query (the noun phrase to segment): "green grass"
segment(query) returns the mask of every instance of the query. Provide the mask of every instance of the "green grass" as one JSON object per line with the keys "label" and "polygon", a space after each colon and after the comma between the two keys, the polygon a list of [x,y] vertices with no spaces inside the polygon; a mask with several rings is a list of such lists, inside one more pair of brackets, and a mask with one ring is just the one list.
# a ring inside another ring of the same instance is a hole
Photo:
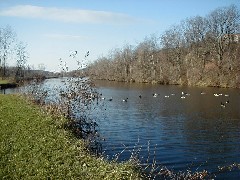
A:
{"label": "green grass", "polygon": [[0,77],[0,85],[3,84],[14,83],[14,79],[12,78],[2,79],[4,78]]}
{"label": "green grass", "polygon": [[77,139],[72,136],[71,133],[63,129],[62,125],[67,121],[63,118],[54,118],[42,111],[39,107],[32,104],[21,97],[16,95],[0,95],[0,162],[0,179],[140,179],[140,176],[135,167],[130,162],[122,163],[108,162],[102,158],[98,158],[90,155],[85,148],[83,141]]}
{"label": "green grass", "polygon": [[0,84],[8,84],[10,82],[7,80],[1,80],[0,78]]}

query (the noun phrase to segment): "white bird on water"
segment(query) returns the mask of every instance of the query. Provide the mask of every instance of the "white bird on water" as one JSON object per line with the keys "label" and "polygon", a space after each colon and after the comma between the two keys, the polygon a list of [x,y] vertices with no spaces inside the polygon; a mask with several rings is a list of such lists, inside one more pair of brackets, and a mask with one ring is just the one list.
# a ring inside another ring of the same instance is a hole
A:
{"label": "white bird on water", "polygon": [[221,107],[225,108],[227,106],[225,104],[221,102]]}
{"label": "white bird on water", "polygon": [[128,98],[122,100],[123,102],[127,102],[128,100]]}
{"label": "white bird on water", "polygon": [[184,95],[189,96],[191,94],[184,92],[182,92],[182,97]]}

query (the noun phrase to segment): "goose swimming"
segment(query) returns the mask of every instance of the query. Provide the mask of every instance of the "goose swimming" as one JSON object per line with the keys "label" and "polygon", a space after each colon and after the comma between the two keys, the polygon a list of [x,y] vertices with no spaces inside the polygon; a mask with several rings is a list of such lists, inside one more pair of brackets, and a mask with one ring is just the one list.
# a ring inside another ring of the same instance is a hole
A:
{"label": "goose swimming", "polygon": [[180,93],[183,95],[185,95],[189,96],[191,94],[184,92]]}
{"label": "goose swimming", "polygon": [[221,102],[221,107],[225,108],[227,106],[225,104]]}
{"label": "goose swimming", "polygon": [[128,98],[122,100],[123,102],[127,102],[128,100]]}

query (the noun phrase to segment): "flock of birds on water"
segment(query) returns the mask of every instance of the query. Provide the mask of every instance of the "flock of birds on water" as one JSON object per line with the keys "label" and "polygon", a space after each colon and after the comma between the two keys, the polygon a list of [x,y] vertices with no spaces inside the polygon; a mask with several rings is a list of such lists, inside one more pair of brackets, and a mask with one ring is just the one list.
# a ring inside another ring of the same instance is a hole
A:
{"label": "flock of birds on water", "polygon": [[[227,98],[228,96],[229,98],[229,94],[217,93],[212,94],[216,97],[223,96]],[[224,101],[225,102],[221,101],[220,106],[223,108],[225,108],[228,103],[229,105],[230,101],[228,100]],[[183,99],[184,99],[188,96],[190,96],[190,94],[185,92],[181,92],[180,98]],[[113,97],[111,97],[107,99],[100,94],[103,97],[100,99],[104,100],[113,101]],[[170,96],[174,96],[177,94],[173,93],[169,95],[165,95],[164,97],[166,98],[170,98]],[[160,95],[156,93],[153,93],[152,96],[154,98],[158,97]],[[125,98],[121,100],[124,102],[128,102],[128,98]],[[206,95],[208,93],[203,92],[199,93],[202,95]],[[142,97],[142,95],[137,96],[141,99]]]}

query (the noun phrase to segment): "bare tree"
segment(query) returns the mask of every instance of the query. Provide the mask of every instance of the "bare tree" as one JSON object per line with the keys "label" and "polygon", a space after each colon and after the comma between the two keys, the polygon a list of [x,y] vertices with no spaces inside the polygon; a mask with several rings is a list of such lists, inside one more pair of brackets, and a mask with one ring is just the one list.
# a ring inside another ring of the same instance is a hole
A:
{"label": "bare tree", "polygon": [[15,34],[15,33],[10,26],[6,26],[5,28],[0,28],[0,72],[2,77],[5,77],[6,75],[6,67],[7,61],[9,57],[9,56],[13,51],[13,47],[16,35]]}
{"label": "bare tree", "polygon": [[201,80],[203,75],[204,75],[204,70],[206,63],[206,56],[209,52],[209,50],[207,46],[206,45],[205,41],[207,30],[207,22],[206,18],[198,16],[192,18],[190,18],[185,21],[184,32],[184,37],[186,41],[186,46],[188,53],[188,54],[185,58],[185,66],[187,70],[187,78],[191,85],[192,82],[195,83],[200,80]]}
{"label": "bare tree", "polygon": [[190,51],[194,51],[195,54],[199,57],[202,55],[204,46],[204,40],[206,36],[207,28],[207,22],[205,18],[203,17],[197,16],[193,18],[191,18],[186,20],[185,25],[184,35],[186,40],[187,45],[190,49]]}
{"label": "bare tree", "polygon": [[232,6],[217,9],[208,15],[207,19],[208,27],[208,37],[209,45],[214,52],[215,52],[216,56],[217,63],[215,64],[221,69],[223,66],[223,59],[224,53],[228,50],[230,43],[231,45],[233,35],[240,32],[240,16],[239,11],[235,5],[230,5]]}
{"label": "bare tree", "polygon": [[179,77],[180,83],[185,83],[186,70],[184,64],[184,57],[186,54],[186,41],[184,38],[184,31],[183,24],[179,24],[181,25],[177,25],[173,26],[162,35],[161,39],[161,43],[167,58],[172,64],[172,65],[176,67],[177,72],[175,72]]}
{"label": "bare tree", "polygon": [[134,69],[134,73],[133,77],[136,81],[141,82],[155,82],[156,80],[156,71],[157,65],[156,67],[158,60],[158,56],[156,55],[159,50],[159,38],[154,34],[153,34],[148,37],[145,37],[145,39],[137,45],[133,53],[133,57],[132,64],[135,66],[131,68]]}
{"label": "bare tree", "polygon": [[132,79],[133,63],[134,59],[133,48],[131,45],[126,44],[123,48],[122,51],[122,58],[124,66],[124,72],[125,80],[127,81],[131,81]]}
{"label": "bare tree", "polygon": [[26,63],[28,58],[28,54],[26,50],[26,44],[22,43],[24,42],[19,42],[17,45],[16,49],[16,53],[17,59],[16,58],[17,64],[17,69],[16,73],[15,78],[17,82],[22,81],[24,80],[26,67]]}

